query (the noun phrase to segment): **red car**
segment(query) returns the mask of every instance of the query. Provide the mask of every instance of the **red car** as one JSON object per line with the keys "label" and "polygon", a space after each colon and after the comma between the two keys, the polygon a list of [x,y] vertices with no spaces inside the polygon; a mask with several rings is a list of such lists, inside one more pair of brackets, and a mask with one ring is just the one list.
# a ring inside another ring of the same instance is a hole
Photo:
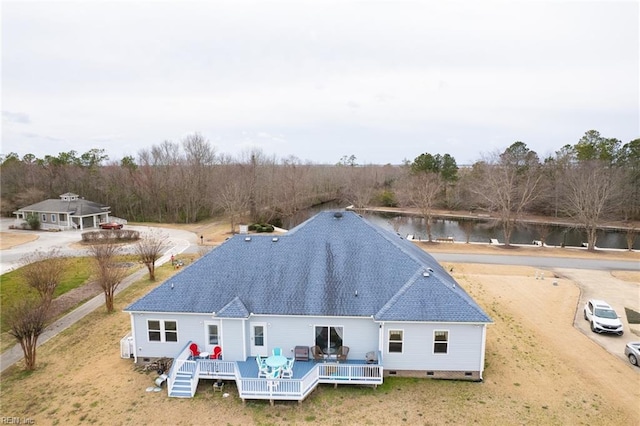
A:
{"label": "red car", "polygon": [[104,222],[106,223],[101,223],[100,226],[101,229],[121,229],[123,228],[123,224],[115,222]]}

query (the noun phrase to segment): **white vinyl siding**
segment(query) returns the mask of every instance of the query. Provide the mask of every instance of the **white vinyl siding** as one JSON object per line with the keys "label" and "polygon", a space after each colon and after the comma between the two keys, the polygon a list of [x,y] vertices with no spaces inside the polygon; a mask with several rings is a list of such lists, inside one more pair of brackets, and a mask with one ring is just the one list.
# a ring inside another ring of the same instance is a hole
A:
{"label": "white vinyl siding", "polygon": [[[429,323],[395,323],[387,322],[384,326],[384,337],[388,339],[390,330],[403,330],[403,353],[388,352],[388,342],[385,342],[385,353],[382,354],[385,371],[394,370],[413,370],[434,371],[443,370],[466,371],[475,371],[484,370],[482,353],[485,325],[481,324],[457,324],[449,323],[445,324]],[[447,353],[434,353],[434,343],[435,331],[448,331]]]}

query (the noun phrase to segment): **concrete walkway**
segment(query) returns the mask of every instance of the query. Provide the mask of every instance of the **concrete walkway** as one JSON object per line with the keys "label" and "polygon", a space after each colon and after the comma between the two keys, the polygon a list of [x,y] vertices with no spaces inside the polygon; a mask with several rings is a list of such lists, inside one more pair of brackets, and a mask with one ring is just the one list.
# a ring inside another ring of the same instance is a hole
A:
{"label": "concrete walkway", "polygon": [[[105,303],[104,294],[101,293],[67,314],[48,326],[38,339],[38,346],[40,346],[90,313],[101,307],[104,308]],[[16,344],[10,349],[0,354],[0,372],[4,372],[8,368],[23,359],[23,352],[20,344]],[[183,240],[173,244],[155,263],[157,268],[161,265],[170,261],[172,255],[183,253],[189,249],[191,245],[188,241]],[[145,268],[135,272],[122,281],[115,293],[116,295],[149,273],[146,267]]]}

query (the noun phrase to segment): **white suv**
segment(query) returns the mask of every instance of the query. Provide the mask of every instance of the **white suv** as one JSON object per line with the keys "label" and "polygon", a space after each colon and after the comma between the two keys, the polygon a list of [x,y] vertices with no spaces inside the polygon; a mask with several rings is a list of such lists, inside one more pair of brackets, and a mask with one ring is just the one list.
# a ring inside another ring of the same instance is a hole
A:
{"label": "white suv", "polygon": [[623,325],[614,309],[607,303],[605,301],[592,299],[585,304],[584,311],[584,319],[590,322],[592,331],[599,333],[614,333],[618,335],[623,335]]}

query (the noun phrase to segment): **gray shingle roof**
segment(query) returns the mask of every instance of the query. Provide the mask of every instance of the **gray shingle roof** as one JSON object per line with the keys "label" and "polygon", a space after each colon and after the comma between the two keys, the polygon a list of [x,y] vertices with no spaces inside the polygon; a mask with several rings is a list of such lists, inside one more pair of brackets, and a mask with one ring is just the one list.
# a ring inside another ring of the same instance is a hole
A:
{"label": "gray shingle roof", "polygon": [[283,235],[236,235],[128,307],[124,311],[211,313],[226,317],[246,318],[250,314],[339,316],[373,317],[377,320],[460,322],[492,322],[488,316],[429,254],[397,235],[380,228],[352,212],[340,212],[341,217],[335,217],[334,212],[322,212]]}
{"label": "gray shingle roof", "polygon": [[49,199],[18,209],[18,211],[35,212],[67,213],[73,215],[84,216],[102,213],[109,210],[109,206],[104,205],[99,203],[87,200],[81,199],[72,200],[68,201],[60,199]]}

